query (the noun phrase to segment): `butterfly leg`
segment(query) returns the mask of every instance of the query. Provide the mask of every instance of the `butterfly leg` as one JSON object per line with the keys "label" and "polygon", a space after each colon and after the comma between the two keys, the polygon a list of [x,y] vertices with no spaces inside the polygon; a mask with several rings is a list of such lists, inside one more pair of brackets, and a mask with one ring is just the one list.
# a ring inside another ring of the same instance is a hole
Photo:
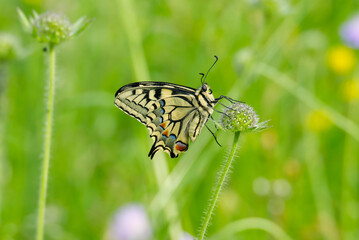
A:
{"label": "butterfly leg", "polygon": [[222,103],[218,101],[219,104],[228,109],[233,110],[235,110],[233,108],[229,107]]}
{"label": "butterfly leg", "polygon": [[[218,129],[217,125],[216,124],[214,125],[216,129],[216,134],[218,130]],[[211,118],[214,123],[215,121],[212,115],[209,117]]]}
{"label": "butterfly leg", "polygon": [[225,115],[230,118],[230,116],[229,115],[214,108],[213,109],[213,110],[221,114]]}
{"label": "butterfly leg", "polygon": [[[214,122],[214,126],[216,130],[214,134],[215,136],[216,137],[217,137],[217,133],[219,129],[217,125],[219,124],[214,120],[213,116],[210,116],[211,120]],[[219,145],[221,146],[220,143]]]}
{"label": "butterfly leg", "polygon": [[216,102],[220,101],[221,99],[225,99],[232,103],[244,103],[246,102],[236,100],[226,96],[221,95],[220,97],[215,99]]}
{"label": "butterfly leg", "polygon": [[214,138],[217,144],[221,147],[222,147],[220,143],[218,141],[216,136],[210,129],[206,124],[205,126],[210,132]]}

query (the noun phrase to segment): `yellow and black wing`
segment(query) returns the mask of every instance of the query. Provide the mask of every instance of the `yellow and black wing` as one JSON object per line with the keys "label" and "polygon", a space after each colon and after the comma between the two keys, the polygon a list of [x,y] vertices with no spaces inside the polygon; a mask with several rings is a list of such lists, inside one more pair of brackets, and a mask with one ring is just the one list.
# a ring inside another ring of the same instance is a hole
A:
{"label": "yellow and black wing", "polygon": [[174,84],[162,82],[135,82],[122,87],[115,93],[115,105],[129,115],[135,118],[147,127],[154,142],[148,156],[152,158],[158,150],[162,150],[168,153],[172,158],[176,158],[182,152],[187,151],[189,144],[189,140],[194,141],[199,134],[204,125],[213,111],[212,107],[205,109],[201,107],[201,102],[196,94],[196,89]]}

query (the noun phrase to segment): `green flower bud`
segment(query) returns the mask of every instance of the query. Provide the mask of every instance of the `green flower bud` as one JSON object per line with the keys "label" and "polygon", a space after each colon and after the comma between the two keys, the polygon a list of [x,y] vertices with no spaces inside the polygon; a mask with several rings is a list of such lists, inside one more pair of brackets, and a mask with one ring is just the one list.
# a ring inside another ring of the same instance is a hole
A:
{"label": "green flower bud", "polygon": [[267,128],[267,121],[260,123],[258,117],[253,108],[246,104],[242,103],[235,103],[226,108],[223,113],[221,117],[220,124],[222,128],[226,130],[235,132],[258,131]]}
{"label": "green flower bud", "polygon": [[21,50],[19,41],[18,40],[15,36],[7,33],[1,33],[0,31],[0,62],[6,61],[14,59],[19,56]]}
{"label": "green flower bud", "polygon": [[38,15],[35,11],[32,17],[27,18],[23,12],[18,8],[18,13],[22,24],[26,32],[30,32],[40,43],[48,43],[52,45],[56,45],[60,43],[70,39],[82,32],[93,20],[83,17],[78,20],[73,24],[71,24],[67,17],[61,14],[48,12]]}

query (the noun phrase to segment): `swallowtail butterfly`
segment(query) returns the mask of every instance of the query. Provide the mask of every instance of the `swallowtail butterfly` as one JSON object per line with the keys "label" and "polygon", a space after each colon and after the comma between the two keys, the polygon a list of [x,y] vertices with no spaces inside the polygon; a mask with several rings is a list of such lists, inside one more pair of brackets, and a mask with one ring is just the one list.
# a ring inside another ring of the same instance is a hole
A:
{"label": "swallowtail butterfly", "polygon": [[[212,91],[207,83],[203,81],[201,86],[198,89],[165,82],[142,81],[128,84],[120,88],[115,95],[115,105],[127,114],[135,118],[149,129],[150,136],[154,142],[148,156],[152,159],[158,150],[162,150],[168,153],[171,158],[175,158],[188,149],[190,139],[193,143],[214,111],[214,107],[220,99],[225,98],[232,102],[233,100],[227,97],[223,96],[216,98],[212,95]],[[218,59],[215,55],[216,60],[205,76],[202,74],[202,80],[205,79],[209,71],[214,65]]]}

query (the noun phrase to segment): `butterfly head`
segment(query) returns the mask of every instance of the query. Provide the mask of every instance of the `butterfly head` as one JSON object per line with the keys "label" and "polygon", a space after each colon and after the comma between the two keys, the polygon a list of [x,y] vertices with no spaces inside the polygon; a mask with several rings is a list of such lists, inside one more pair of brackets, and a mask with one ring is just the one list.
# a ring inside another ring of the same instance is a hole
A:
{"label": "butterfly head", "polygon": [[198,93],[202,93],[206,95],[209,94],[207,95],[212,95],[212,91],[210,87],[207,83],[202,83],[202,84],[197,90]]}
{"label": "butterfly head", "polygon": [[199,99],[203,99],[203,104],[208,103],[208,107],[214,107],[215,99],[212,93],[212,91],[210,87],[207,83],[202,83],[202,85],[196,90],[195,94],[198,98]]}

